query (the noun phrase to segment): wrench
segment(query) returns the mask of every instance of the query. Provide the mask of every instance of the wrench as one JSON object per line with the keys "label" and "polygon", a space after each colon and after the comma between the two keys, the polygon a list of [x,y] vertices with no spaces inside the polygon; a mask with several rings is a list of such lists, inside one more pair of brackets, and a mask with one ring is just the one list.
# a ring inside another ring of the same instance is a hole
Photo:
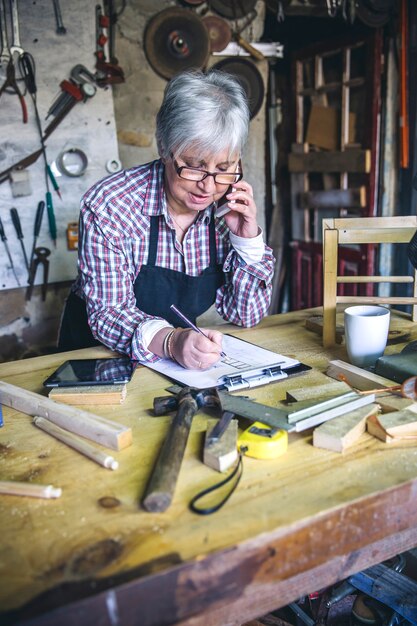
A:
{"label": "wrench", "polygon": [[10,52],[8,38],[6,22],[7,17],[5,4],[4,0],[1,0],[0,11],[0,41],[1,45],[0,56],[0,65],[7,65],[10,59]]}
{"label": "wrench", "polygon": [[20,38],[18,11],[17,0],[9,0],[10,12],[12,17],[13,35],[12,45],[10,46],[10,50],[12,57],[16,52],[19,57],[24,53],[24,49],[21,47]]}

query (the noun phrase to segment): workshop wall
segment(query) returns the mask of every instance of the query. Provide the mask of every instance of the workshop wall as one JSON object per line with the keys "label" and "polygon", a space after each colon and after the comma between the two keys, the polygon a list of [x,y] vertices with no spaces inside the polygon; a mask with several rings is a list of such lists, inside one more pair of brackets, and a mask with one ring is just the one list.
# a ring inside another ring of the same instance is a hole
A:
{"label": "workshop wall", "polygon": [[[124,83],[97,89],[96,94],[85,102],[76,104],[51,135],[46,144],[48,161],[60,187],[61,201],[50,183],[57,228],[56,248],[50,236],[46,208],[37,245],[50,249],[48,288],[45,300],[41,299],[42,265],[37,268],[35,286],[30,300],[26,300],[27,271],[24,265],[23,253],[10,218],[10,207],[17,207],[20,216],[27,255],[31,252],[36,209],[40,200],[45,200],[46,184],[42,157],[27,168],[29,195],[16,197],[10,179],[0,184],[0,213],[20,288],[12,271],[2,242],[0,273],[0,362],[55,351],[60,317],[70,285],[76,274],[76,251],[67,249],[67,224],[78,220],[80,196],[95,182],[108,174],[107,168],[119,160],[124,168],[152,160],[158,156],[154,137],[156,113],[161,103],[167,80],[159,76],[149,64],[143,48],[144,29],[150,18],[169,6],[185,7],[176,1],[131,0],[114,8],[119,11],[115,33],[115,52],[126,79]],[[21,2],[19,8],[21,41],[23,48],[32,54],[36,63],[37,101],[43,128],[47,127],[52,118],[44,119],[55,98],[62,93],[60,86],[62,80],[69,80],[74,65],[83,64],[90,72],[95,73],[96,26],[95,9],[97,2],[74,0],[70,3],[60,2],[66,35],[57,35],[52,0],[39,0],[33,3]],[[40,148],[33,105],[29,94],[25,96],[29,119],[24,126],[17,96],[2,94],[0,101],[0,173]],[[260,215],[261,226],[265,229],[265,104],[251,121],[251,134],[243,162],[248,181],[252,184]],[[87,156],[88,164],[83,176],[73,177],[63,174],[58,167],[61,154],[73,148],[80,149]],[[264,1],[257,0],[257,17],[242,34],[250,41],[258,41],[263,31]],[[255,63],[267,88],[268,61]],[[223,57],[210,55],[208,65],[216,63]],[[239,26],[239,22],[229,20],[232,26]],[[2,77],[5,71],[4,64],[0,69]]]}

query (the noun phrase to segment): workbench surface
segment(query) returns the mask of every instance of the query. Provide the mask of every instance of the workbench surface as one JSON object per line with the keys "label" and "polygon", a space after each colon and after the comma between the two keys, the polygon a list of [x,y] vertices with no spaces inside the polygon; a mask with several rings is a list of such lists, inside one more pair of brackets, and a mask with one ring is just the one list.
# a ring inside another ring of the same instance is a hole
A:
{"label": "workbench surface", "polygon": [[[117,471],[106,470],[35,427],[30,416],[3,406],[4,426],[0,430],[0,479],[50,484],[63,489],[62,497],[55,500],[0,495],[0,624],[27,622],[52,626],[151,625],[177,624],[199,626],[235,624],[259,616],[417,545],[417,446],[410,441],[387,445],[366,434],[347,452],[340,454],[312,447],[312,431],[290,435],[288,452],[279,459],[262,461],[244,457],[242,481],[226,505],[212,516],[197,516],[188,509],[189,500],[199,491],[217,482],[223,476],[201,463],[203,441],[208,414],[200,412],[194,420],[173,503],[165,513],[148,513],[141,508],[140,500],[171,418],[151,416],[153,397],[166,395],[168,380],[146,367],[139,367],[128,385],[124,404],[83,408],[132,428],[134,444],[120,452],[108,452],[120,462]],[[348,360],[343,344],[325,352],[318,335],[305,329],[305,320],[315,312],[310,310],[272,316],[253,329],[224,326],[224,331],[312,366],[313,370],[299,377],[240,393],[272,406],[285,398],[286,390],[322,384],[329,359]],[[28,359],[0,365],[0,379],[47,396],[41,382],[65,359],[108,355],[104,347]],[[399,352],[405,343],[417,338],[417,326],[400,314],[391,316],[390,341],[385,354]]]}

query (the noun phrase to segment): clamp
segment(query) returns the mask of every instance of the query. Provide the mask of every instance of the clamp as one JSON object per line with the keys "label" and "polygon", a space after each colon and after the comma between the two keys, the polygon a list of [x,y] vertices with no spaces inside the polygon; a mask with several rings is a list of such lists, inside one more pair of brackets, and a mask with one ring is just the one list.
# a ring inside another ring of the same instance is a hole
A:
{"label": "clamp", "polygon": [[48,258],[51,252],[49,248],[43,247],[37,247],[34,251],[34,257],[31,264],[29,272],[28,285],[26,292],[26,301],[31,299],[34,283],[38,266],[42,264],[43,266],[42,300],[45,301],[46,297],[48,278],[49,266],[49,262]]}

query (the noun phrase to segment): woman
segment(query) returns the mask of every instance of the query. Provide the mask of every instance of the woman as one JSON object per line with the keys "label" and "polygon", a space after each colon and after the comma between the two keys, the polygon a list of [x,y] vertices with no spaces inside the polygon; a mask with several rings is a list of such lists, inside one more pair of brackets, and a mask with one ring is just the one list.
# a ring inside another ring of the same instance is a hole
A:
{"label": "woman", "polygon": [[[64,350],[101,343],[136,360],[152,362],[160,358],[172,358],[186,368],[209,368],[220,358],[222,333],[205,328],[205,336],[182,326],[182,321],[169,309],[172,303],[193,321],[213,304],[225,320],[241,326],[254,326],[266,314],[270,301],[274,261],[271,250],[264,243],[256,216],[257,211],[251,186],[241,177],[240,158],[249,131],[249,113],[245,93],[237,81],[230,75],[217,71],[205,73],[192,71],[179,74],[167,84],[162,105],[157,116],[156,136],[160,160],[122,171],[99,182],[86,193],[82,200],[79,231],[79,275],[68,300],[61,327],[59,346]],[[223,196],[230,210],[224,217],[216,218],[214,212]]]}

